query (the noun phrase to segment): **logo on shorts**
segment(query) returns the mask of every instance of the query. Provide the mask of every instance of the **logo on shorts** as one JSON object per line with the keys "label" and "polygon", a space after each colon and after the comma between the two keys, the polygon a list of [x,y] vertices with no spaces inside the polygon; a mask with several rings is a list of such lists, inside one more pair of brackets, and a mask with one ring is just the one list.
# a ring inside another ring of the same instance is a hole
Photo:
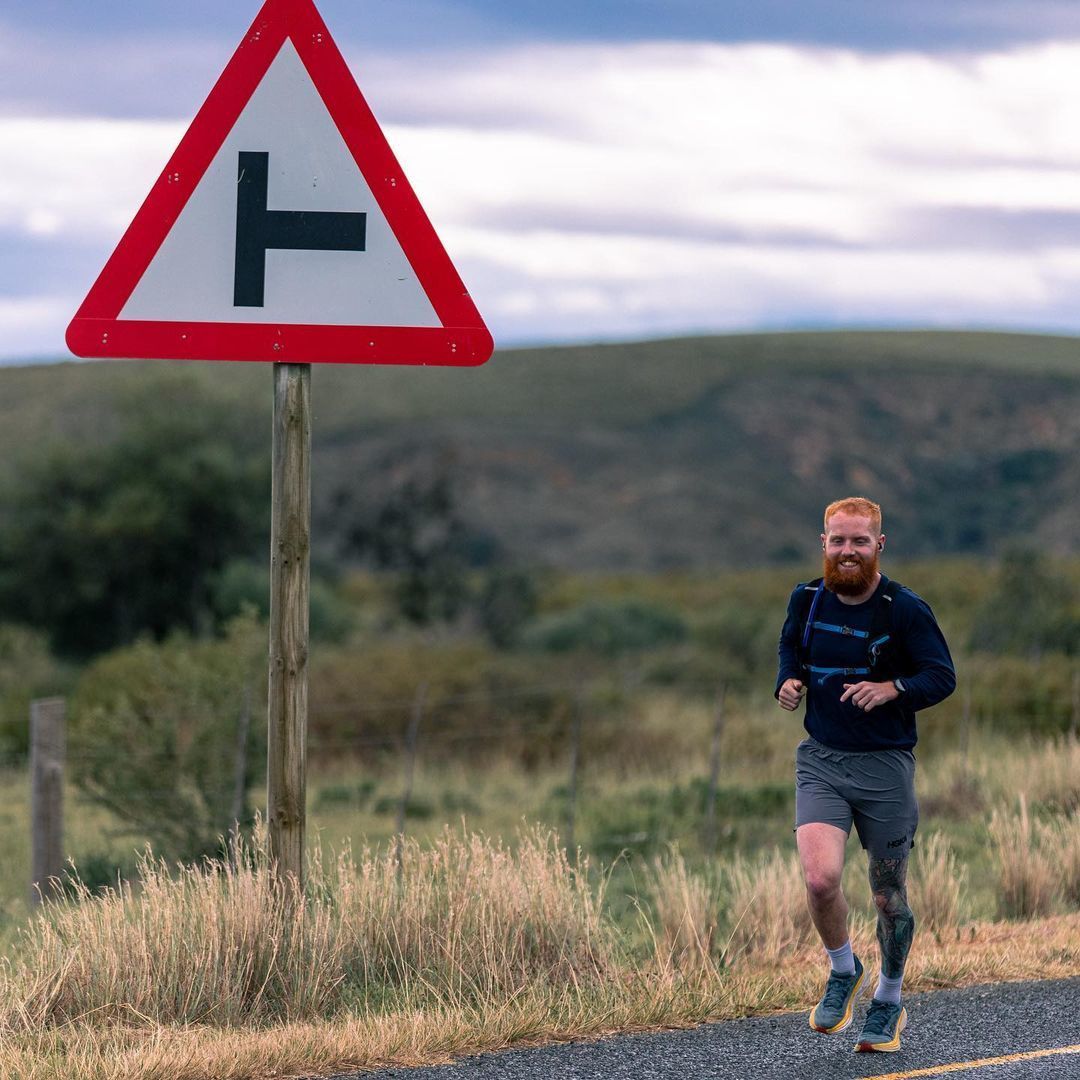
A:
{"label": "logo on shorts", "polygon": [[902,837],[888,842],[887,847],[890,848],[894,848],[898,847],[902,845],[907,841],[907,836]]}

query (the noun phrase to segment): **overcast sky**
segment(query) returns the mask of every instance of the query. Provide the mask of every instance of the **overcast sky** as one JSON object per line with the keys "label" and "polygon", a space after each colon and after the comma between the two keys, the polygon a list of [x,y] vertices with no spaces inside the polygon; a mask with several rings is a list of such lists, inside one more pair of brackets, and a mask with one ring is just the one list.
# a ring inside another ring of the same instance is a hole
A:
{"label": "overcast sky", "polygon": [[[322,0],[317,4],[499,345],[655,336],[692,332],[835,326],[917,326],[1080,330],[1080,3],[1069,0],[714,0]],[[258,10],[256,0],[184,0],[0,0],[0,360],[67,356],[63,330]]]}

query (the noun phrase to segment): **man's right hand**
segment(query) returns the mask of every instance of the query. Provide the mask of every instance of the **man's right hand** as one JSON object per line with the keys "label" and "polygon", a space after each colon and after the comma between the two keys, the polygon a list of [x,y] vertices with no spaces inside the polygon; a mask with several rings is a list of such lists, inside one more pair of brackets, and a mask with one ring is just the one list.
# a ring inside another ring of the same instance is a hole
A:
{"label": "man's right hand", "polygon": [[782,685],[778,693],[778,701],[783,708],[788,711],[795,711],[798,707],[806,693],[805,687],[799,679],[789,678]]}

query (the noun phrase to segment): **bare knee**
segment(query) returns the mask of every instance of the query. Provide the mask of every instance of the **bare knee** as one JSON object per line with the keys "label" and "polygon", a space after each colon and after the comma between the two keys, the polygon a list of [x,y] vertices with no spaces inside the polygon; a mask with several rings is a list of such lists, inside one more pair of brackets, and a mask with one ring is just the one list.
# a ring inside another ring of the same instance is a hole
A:
{"label": "bare knee", "polygon": [[800,860],[810,904],[826,906],[842,896],[841,879],[844,863],[844,851],[847,835],[844,830],[825,823],[807,823],[797,829],[797,840]]}
{"label": "bare knee", "polygon": [[818,902],[829,902],[841,893],[841,876],[827,869],[806,869],[804,875],[807,892],[811,899]]}

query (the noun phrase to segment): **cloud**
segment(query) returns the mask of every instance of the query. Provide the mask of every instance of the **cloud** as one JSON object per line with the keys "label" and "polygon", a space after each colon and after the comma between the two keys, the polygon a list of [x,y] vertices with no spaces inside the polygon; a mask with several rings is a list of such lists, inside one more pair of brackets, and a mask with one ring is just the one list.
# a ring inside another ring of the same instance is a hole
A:
{"label": "cloud", "polygon": [[11,234],[82,237],[119,238],[183,133],[185,125],[179,123],[60,118],[0,117],[0,227]]}
{"label": "cloud", "polygon": [[897,242],[909,247],[938,248],[944,235],[953,249],[967,248],[1004,251],[1020,254],[1025,252],[1066,248],[1080,249],[1080,209],[1006,209],[998,207],[959,207],[943,206],[904,214],[896,224],[894,235]]}
{"label": "cloud", "polygon": [[73,313],[79,298],[72,296],[45,295],[25,297],[0,297],[0,333],[3,337],[0,352],[0,364],[57,358],[61,353],[56,337],[57,326],[63,328]]}
{"label": "cloud", "polygon": [[66,24],[48,33],[22,29],[0,22],[0,60],[5,76],[0,98],[0,115],[111,117],[127,119],[192,116],[229,58],[231,43],[227,39],[216,41],[179,33],[163,37],[134,33],[124,28],[108,36],[76,34]]}
{"label": "cloud", "polygon": [[[598,337],[828,323],[1080,327],[1071,299],[1080,280],[1079,96],[1066,94],[1080,61],[1080,43],[1062,43],[980,54],[940,56],[767,45],[653,42],[624,45],[546,45],[353,61],[359,81],[473,295],[501,341]],[[0,121],[0,222],[9,256],[38,267],[43,244],[96,252],[101,266],[185,129],[179,121],[11,115]],[[4,307],[0,320],[21,320],[19,333],[0,335],[0,354],[40,331],[35,347],[60,351],[64,319],[49,325],[40,300],[35,308]],[[27,295],[60,295],[61,283],[24,281]]]}

